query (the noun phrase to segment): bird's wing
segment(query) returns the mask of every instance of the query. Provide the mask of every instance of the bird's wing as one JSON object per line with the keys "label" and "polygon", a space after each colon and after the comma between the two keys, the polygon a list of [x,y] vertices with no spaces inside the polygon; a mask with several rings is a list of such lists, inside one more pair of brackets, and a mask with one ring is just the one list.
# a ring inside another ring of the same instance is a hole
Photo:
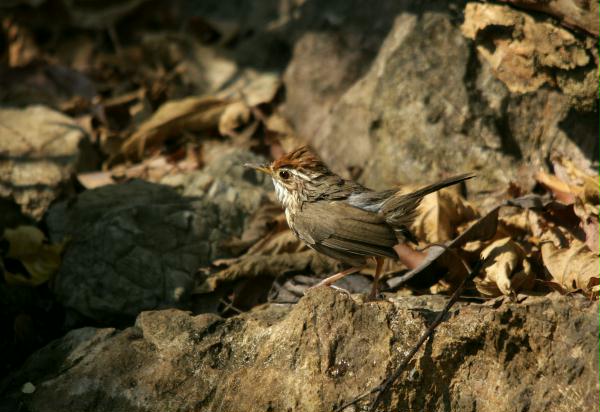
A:
{"label": "bird's wing", "polygon": [[337,252],[363,256],[376,256],[398,258],[392,247],[397,243],[394,232],[380,215],[354,207],[342,201],[318,201],[304,203],[301,211],[295,213],[293,220],[293,229],[300,238],[312,246],[322,246],[332,249]]}

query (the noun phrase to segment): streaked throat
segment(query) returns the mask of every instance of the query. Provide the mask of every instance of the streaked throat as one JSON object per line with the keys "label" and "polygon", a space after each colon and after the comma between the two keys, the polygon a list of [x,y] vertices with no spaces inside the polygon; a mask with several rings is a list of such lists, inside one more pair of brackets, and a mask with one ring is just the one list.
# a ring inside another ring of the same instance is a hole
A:
{"label": "streaked throat", "polygon": [[279,182],[273,178],[273,182],[277,199],[281,203],[284,208],[290,208],[294,206],[298,201],[290,191]]}

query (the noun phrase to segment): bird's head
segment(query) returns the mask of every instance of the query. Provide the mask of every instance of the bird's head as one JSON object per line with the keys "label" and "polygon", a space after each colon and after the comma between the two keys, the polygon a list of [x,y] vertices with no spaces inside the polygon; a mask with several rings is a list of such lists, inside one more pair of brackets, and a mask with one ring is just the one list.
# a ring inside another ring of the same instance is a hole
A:
{"label": "bird's head", "polygon": [[271,176],[274,184],[275,189],[278,199],[285,208],[293,207],[306,200],[310,193],[318,189],[323,182],[323,178],[332,174],[322,161],[307,146],[303,146],[291,152],[268,164],[246,164],[245,167],[250,167],[267,174]]}

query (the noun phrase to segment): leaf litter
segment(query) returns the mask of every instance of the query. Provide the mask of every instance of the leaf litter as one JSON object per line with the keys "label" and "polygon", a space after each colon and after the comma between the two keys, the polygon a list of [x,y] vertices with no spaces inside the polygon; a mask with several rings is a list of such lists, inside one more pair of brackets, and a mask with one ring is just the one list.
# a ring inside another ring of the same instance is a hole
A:
{"label": "leaf litter", "polygon": [[[165,183],[165,177],[202,169],[213,146],[239,146],[274,159],[302,143],[280,109],[283,99],[281,73],[240,66],[228,46],[240,35],[239,27],[223,22],[191,18],[189,33],[171,27],[160,31],[144,29],[136,42],[121,37],[110,27],[144,2],[135,0],[113,10],[100,7],[102,12],[88,12],[67,1],[68,12],[77,17],[81,25],[106,34],[102,37],[78,30],[55,46],[55,54],[48,59],[29,28],[12,19],[3,19],[3,28],[8,34],[8,66],[0,77],[0,101],[16,102],[24,108],[40,102],[73,118],[101,159],[100,166],[77,167],[73,172],[81,191],[135,179]],[[445,293],[457,286],[476,262],[484,262],[479,276],[470,286],[469,295],[487,298],[525,293],[582,293],[592,298],[598,297],[598,174],[556,154],[548,170],[541,170],[535,175],[538,186],[533,194],[528,186],[509,181],[502,199],[490,208],[490,200],[469,196],[468,201],[453,188],[425,197],[412,228],[420,244],[396,247],[400,262],[386,262],[385,273],[389,293]],[[261,278],[261,288],[290,289],[295,297],[312,283],[306,280],[336,271],[340,265],[315,253],[293,236],[279,207],[274,202],[265,205],[247,222],[241,235],[224,243],[231,254],[199,272],[196,293],[202,295],[224,292],[229,303],[240,302],[240,294],[252,292],[247,286]],[[528,44],[545,29],[531,21],[517,22],[507,8],[485,5],[494,15],[480,22],[473,17],[484,12],[481,5],[470,9],[463,30],[475,40],[496,23],[515,31],[521,26],[528,30],[524,38],[501,40],[494,54],[477,45],[479,52],[498,69],[506,68],[526,74],[520,78],[500,78],[516,92],[531,91],[561,75],[528,71],[533,60],[544,51],[536,48],[517,62],[502,57],[505,51],[511,57],[519,44]],[[23,265],[33,270],[25,284],[41,284],[51,277],[60,256],[59,245],[49,245],[43,241],[36,243],[48,261],[34,263],[31,257],[21,257]],[[579,65],[585,65],[584,47],[579,40],[564,35],[555,41],[572,46]],[[372,266],[353,279],[358,290],[367,289]],[[14,281],[27,279],[27,274],[10,273]],[[550,67],[561,67],[565,62],[543,62]],[[588,97],[575,96],[582,101]]]}

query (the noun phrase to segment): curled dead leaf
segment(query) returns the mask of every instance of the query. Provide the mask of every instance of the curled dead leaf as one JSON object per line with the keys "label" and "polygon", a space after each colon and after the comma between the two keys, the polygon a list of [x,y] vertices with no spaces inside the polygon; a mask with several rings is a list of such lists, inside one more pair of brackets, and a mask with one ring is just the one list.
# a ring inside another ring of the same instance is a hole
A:
{"label": "curled dead leaf", "polygon": [[477,211],[455,191],[450,189],[445,189],[425,196],[422,201],[417,210],[418,215],[411,226],[412,231],[418,239],[424,240],[430,243],[437,243],[447,241],[455,237],[457,227],[461,224],[477,218]]}
{"label": "curled dead leaf", "polygon": [[252,117],[252,113],[249,107],[243,102],[235,102],[227,106],[220,118],[218,128],[220,134],[224,136],[235,137],[248,125]]}
{"label": "curled dead leaf", "polygon": [[253,215],[250,220],[240,238],[235,238],[225,242],[222,246],[228,249],[232,254],[237,256],[244,252],[251,254],[261,254],[261,251],[270,250],[265,245],[278,233],[284,231],[289,230],[280,206],[273,203],[266,203],[259,208]]}
{"label": "curled dead leaf", "polygon": [[599,253],[599,235],[600,229],[598,212],[598,208],[589,204],[584,204],[578,199],[575,204],[574,209],[575,214],[579,217],[581,222],[580,225],[585,234],[585,243],[593,253]]}
{"label": "curled dead leaf", "polygon": [[503,295],[510,296],[515,294],[521,290],[527,290],[533,287],[535,280],[535,276],[522,248],[516,243],[507,237],[493,242],[482,251],[481,256],[483,263],[479,276],[474,280],[477,290],[484,295],[493,297]]}
{"label": "curled dead leaf", "polygon": [[103,186],[112,184],[116,183],[115,182],[110,172],[103,171],[96,172],[91,172],[81,173],[77,174],[77,178],[80,183],[87,189],[92,189]]}
{"label": "curled dead leaf", "polygon": [[[422,273],[427,269],[435,262],[440,261],[444,267],[449,268],[449,279],[451,283],[454,280],[461,280],[466,273],[466,269],[464,265],[457,254],[457,250],[468,242],[488,240],[496,234],[498,220],[498,216],[500,207],[496,207],[467,228],[463,233],[450,242],[445,246],[433,245],[428,248],[424,258],[411,258],[417,265],[408,272],[400,276],[393,277],[386,282],[391,290],[397,290],[411,279],[416,276]],[[396,248],[397,253],[400,250]]]}
{"label": "curled dead leaf", "polygon": [[593,294],[593,288],[600,284],[599,265],[598,256],[591,252],[589,248],[583,243],[576,239],[574,239],[568,248],[559,248],[551,241],[544,242],[541,247],[542,260],[553,281],[565,292],[571,292],[580,290],[589,295]]}
{"label": "curled dead leaf", "polygon": [[229,283],[246,278],[253,278],[261,276],[265,276],[275,278],[288,274],[295,273],[322,273],[331,272],[333,268],[332,260],[324,258],[314,251],[310,250],[306,250],[296,253],[284,253],[273,255],[247,255],[227,268],[218,272],[209,275],[196,286],[194,293],[208,293],[214,291],[219,284],[224,283]]}
{"label": "curled dead leaf", "polygon": [[58,269],[61,263],[61,255],[65,245],[65,242],[54,244],[48,244],[45,236],[42,231],[33,226],[20,226],[14,229],[6,229],[4,232],[4,238],[9,242],[9,248],[5,258],[18,260],[26,270],[27,273],[16,272],[14,273],[5,268],[4,275],[5,281],[10,285],[38,286],[48,281],[51,277]]}
{"label": "curled dead leaf", "polygon": [[158,109],[151,118],[141,124],[137,131],[132,134],[123,144],[122,152],[126,157],[138,160],[142,158],[145,150],[151,147],[154,148],[163,144],[168,138],[176,136],[185,131],[201,131],[217,129],[222,114],[228,105],[227,101],[211,97],[190,97],[180,100],[167,102]]}
{"label": "curled dead leaf", "polygon": [[583,188],[573,185],[571,185],[563,181],[556,176],[548,174],[543,171],[539,171],[536,175],[536,180],[551,191],[554,195],[556,199],[566,204],[572,204],[578,196],[583,196]]}

